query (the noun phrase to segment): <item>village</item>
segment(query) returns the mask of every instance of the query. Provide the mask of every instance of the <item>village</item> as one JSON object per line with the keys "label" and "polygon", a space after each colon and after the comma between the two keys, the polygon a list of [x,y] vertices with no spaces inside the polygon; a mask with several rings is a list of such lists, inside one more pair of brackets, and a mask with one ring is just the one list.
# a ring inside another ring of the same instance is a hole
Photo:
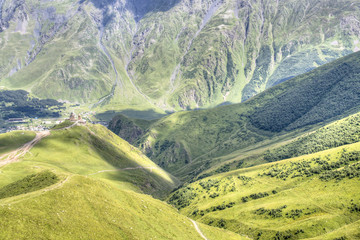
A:
{"label": "village", "polygon": [[71,112],[69,118],[49,118],[45,119],[33,118],[11,118],[5,121],[5,125],[0,128],[0,134],[18,130],[23,131],[41,131],[48,130],[52,128],[56,125],[60,124],[66,120],[70,120],[70,121],[79,123],[80,124],[85,124],[89,122],[93,124],[99,124],[103,125],[107,127],[108,122],[104,121],[91,121],[91,113],[84,113],[76,115],[74,112]]}

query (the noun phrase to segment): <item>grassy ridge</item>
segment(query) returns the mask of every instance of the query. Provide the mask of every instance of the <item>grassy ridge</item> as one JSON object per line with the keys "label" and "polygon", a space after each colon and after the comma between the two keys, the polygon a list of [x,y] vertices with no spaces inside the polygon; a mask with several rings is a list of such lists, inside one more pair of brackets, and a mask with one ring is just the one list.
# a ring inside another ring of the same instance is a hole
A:
{"label": "grassy ridge", "polygon": [[[0,200],[0,210],[1,216],[0,225],[3,230],[0,234],[1,238],[25,238],[48,239],[107,239],[111,238],[122,239],[147,239],[151,238],[166,239],[202,239],[190,222],[186,217],[178,214],[176,210],[164,203],[149,196],[120,189],[102,181],[82,176],[73,176],[68,178],[67,182],[58,188],[44,193],[35,193],[21,199],[16,198]],[[220,231],[224,239],[243,239],[237,235]],[[209,228],[216,232],[218,230]]]}
{"label": "grassy ridge", "polygon": [[[88,125],[73,127],[69,129],[52,131],[50,136],[43,139],[31,150],[31,154],[27,154],[19,161],[2,167],[0,177],[0,196],[5,197],[0,200],[0,225],[1,229],[0,238],[71,239],[102,239],[106,238],[127,239],[146,239],[150,238],[167,239],[202,239],[190,220],[186,217],[180,214],[172,207],[163,202],[143,193],[147,193],[157,197],[162,197],[177,185],[177,180],[152,162],[137,149],[102,126],[86,124]],[[207,226],[202,226],[208,239],[245,239],[238,235],[230,232]],[[149,167],[144,170],[137,167]]]}
{"label": "grassy ridge", "polygon": [[360,158],[360,143],[350,145],[282,161],[234,171],[214,176],[197,181],[181,188],[169,197],[169,202],[179,208],[181,212],[196,219],[201,222],[247,235],[255,239],[301,239],[306,238],[331,239],[345,237],[349,239],[355,239],[360,236],[359,227],[360,215],[358,209],[360,202],[359,196]]}

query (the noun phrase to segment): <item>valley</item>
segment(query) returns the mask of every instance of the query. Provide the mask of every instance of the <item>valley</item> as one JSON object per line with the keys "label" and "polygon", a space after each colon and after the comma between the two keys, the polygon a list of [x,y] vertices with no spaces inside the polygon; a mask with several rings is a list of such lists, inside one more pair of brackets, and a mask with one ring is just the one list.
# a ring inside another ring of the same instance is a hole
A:
{"label": "valley", "polygon": [[360,0],[281,0],[79,0],[0,0],[0,239],[104,239],[295,240],[300,239],[345,240],[360,239]]}

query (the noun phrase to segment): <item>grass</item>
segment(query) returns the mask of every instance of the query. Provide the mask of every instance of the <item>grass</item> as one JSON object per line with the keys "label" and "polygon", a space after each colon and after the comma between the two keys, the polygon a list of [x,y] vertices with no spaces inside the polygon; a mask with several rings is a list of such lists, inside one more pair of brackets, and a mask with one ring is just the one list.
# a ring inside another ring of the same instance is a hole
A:
{"label": "grass", "polygon": [[44,188],[56,183],[59,179],[58,178],[54,173],[48,171],[44,171],[39,173],[30,175],[20,180],[8,185],[1,188],[0,191],[0,199],[7,198],[18,195],[36,191],[40,189]]}
{"label": "grass", "polygon": [[[171,206],[146,194],[151,194],[156,197],[162,197],[179,184],[176,179],[158,167],[138,150],[102,126],[88,124],[84,126],[78,126],[65,130],[51,131],[51,135],[43,139],[27,154],[20,161],[2,167],[0,177],[0,195],[3,191],[5,198],[0,199],[0,225],[1,229],[0,238],[73,239],[102,239],[106,238],[127,239],[202,239],[188,218],[180,214]],[[202,226],[208,239],[218,239],[218,235],[225,239],[246,239],[236,234],[207,226]],[[119,170],[126,168],[140,166],[154,168],[147,169]]]}
{"label": "grass", "polygon": [[355,53],[330,63],[269,89],[244,103],[218,107],[213,109],[184,112],[178,112],[161,119],[150,126],[140,141],[140,147],[146,151],[147,155],[162,167],[181,178],[194,177],[212,166],[211,162],[217,158],[230,154],[240,149],[245,149],[258,144],[268,145],[273,139],[282,140],[288,140],[355,113],[359,112],[359,104],[356,91],[358,83],[359,53]]}
{"label": "grass", "polygon": [[[185,216],[178,214],[176,210],[164,203],[149,196],[120,189],[98,180],[81,176],[73,176],[60,188],[41,194],[30,196],[19,201],[15,198],[0,203],[0,210],[1,214],[0,225],[3,230],[0,234],[2,238],[21,238],[28,237],[40,239],[102,239],[106,238],[129,239],[148,239],[152,238],[167,239],[202,239],[190,222]],[[239,236],[226,232],[221,232],[224,237],[230,239],[243,239]],[[19,219],[22,224],[15,224]],[[212,228],[211,232],[218,232]]]}
{"label": "grass", "polygon": [[[360,217],[359,213],[351,210],[354,204],[360,204],[358,183],[360,178],[350,174],[340,178],[325,178],[322,176],[336,175],[346,169],[345,165],[359,165],[360,159],[357,157],[344,165],[337,164],[346,154],[360,151],[360,142],[349,145],[295,158],[285,160],[275,163],[270,163],[220,174],[205,178],[185,186],[171,195],[168,200],[180,209],[182,213],[194,218],[198,221],[209,225],[223,228],[240,234],[244,234],[255,239],[270,239],[278,237],[280,239],[301,239],[305,238],[328,239],[345,236],[349,239],[355,239],[360,236],[359,229],[357,228]],[[320,168],[320,163],[338,166],[333,168]],[[305,167],[304,162],[310,164]],[[314,174],[307,175],[307,171]]]}
{"label": "grass", "polygon": [[20,147],[26,143],[29,142],[34,139],[35,135],[37,135],[33,132],[27,131],[13,131],[13,132],[2,134],[0,136],[0,155],[10,152]]}
{"label": "grass", "polygon": [[70,121],[70,120],[67,120],[63,121],[63,122],[59,124],[54,126],[52,129],[52,130],[56,130],[65,128],[69,127],[75,123],[73,122]]}

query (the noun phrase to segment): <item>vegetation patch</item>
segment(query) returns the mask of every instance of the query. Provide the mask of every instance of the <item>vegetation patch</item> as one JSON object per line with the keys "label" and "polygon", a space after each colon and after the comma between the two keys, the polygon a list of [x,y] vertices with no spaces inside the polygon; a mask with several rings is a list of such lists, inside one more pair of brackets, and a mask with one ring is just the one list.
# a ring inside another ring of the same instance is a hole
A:
{"label": "vegetation patch", "polygon": [[344,149],[339,158],[335,161],[330,161],[330,158],[328,156],[324,159],[320,158],[313,158],[309,160],[305,160],[298,162],[291,162],[290,165],[280,165],[276,164],[275,166],[271,167],[261,175],[266,176],[275,177],[284,180],[288,179],[289,177],[293,178],[304,177],[310,177],[314,175],[320,175],[319,178],[323,181],[327,181],[335,179],[339,181],[345,178],[349,178],[349,179],[360,176],[360,163],[350,164],[352,163],[360,161],[360,151],[356,151],[348,152]]}
{"label": "vegetation patch", "polygon": [[22,90],[10,91],[6,90],[4,91],[0,91],[0,118],[6,120],[12,118],[24,118],[26,117],[31,118],[40,117],[38,118],[53,117],[55,118],[60,117],[60,112],[64,109],[63,105],[64,104],[52,99],[41,99],[35,98],[30,96],[28,92]]}
{"label": "vegetation patch", "polygon": [[269,218],[278,218],[282,217],[283,209],[287,208],[287,206],[285,205],[275,209],[270,209],[260,208],[254,211],[254,214],[259,215],[263,215]]}
{"label": "vegetation patch", "polygon": [[30,175],[20,180],[10,184],[0,189],[0,199],[11,197],[36,191],[52,185],[59,181],[58,176],[53,173],[49,171],[44,171],[39,173]]}
{"label": "vegetation patch", "polygon": [[269,196],[270,195],[266,192],[262,192],[258,193],[252,194],[248,196],[242,197],[242,202],[245,202],[243,203],[247,202],[252,199],[253,200],[254,200],[262,198]]}
{"label": "vegetation patch", "polygon": [[295,157],[307,154],[309,154],[329,149],[341,146],[347,144],[355,143],[360,141],[360,114],[356,114],[341,121],[331,124],[303,137],[301,137],[293,142],[281,147],[272,150],[268,150],[264,155],[264,160],[268,162],[272,162]]}
{"label": "vegetation patch", "polygon": [[221,211],[226,209],[231,208],[234,206],[235,206],[235,202],[231,202],[227,204],[225,204],[225,202],[220,205],[214,206],[205,210],[201,210],[195,209],[197,210],[193,211],[191,215],[196,217],[197,216],[203,216],[207,213],[218,211]]}

